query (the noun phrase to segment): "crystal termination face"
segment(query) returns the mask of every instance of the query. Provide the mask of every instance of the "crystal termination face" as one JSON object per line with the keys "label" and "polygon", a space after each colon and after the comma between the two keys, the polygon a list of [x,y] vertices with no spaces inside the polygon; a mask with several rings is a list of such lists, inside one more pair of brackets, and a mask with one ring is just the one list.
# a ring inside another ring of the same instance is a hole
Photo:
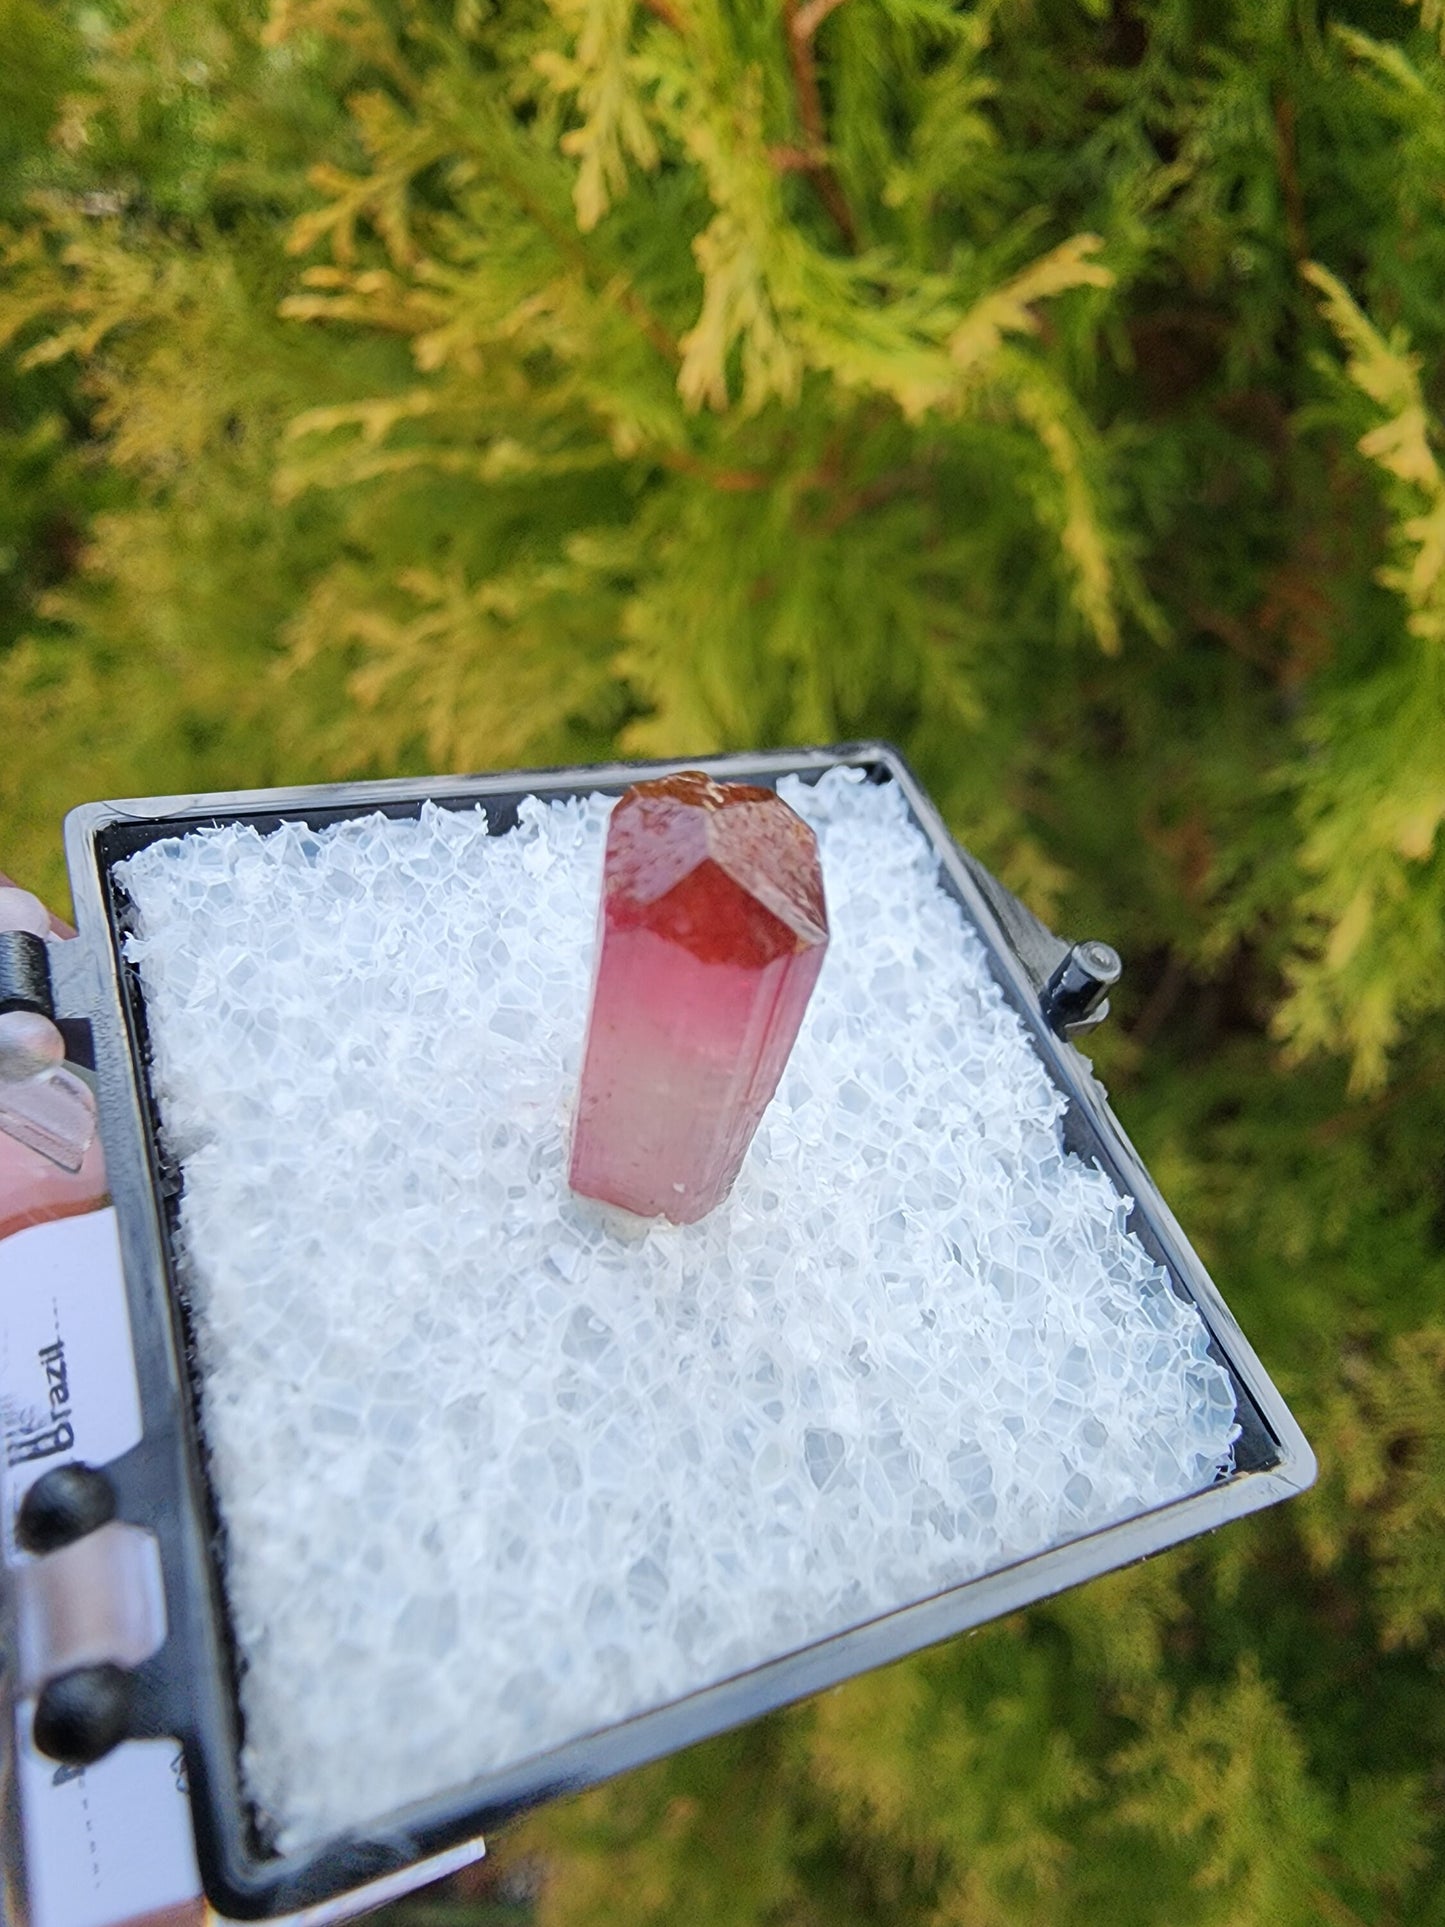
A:
{"label": "crystal termination face", "polygon": [[695,1223],[727,1196],[787,1061],[826,952],[828,929],[816,836],[771,789],[720,783],[695,770],[636,785],[623,796],[611,818],[606,848],[593,993],[572,1149],[570,1182],[575,1191],[645,1216]]}

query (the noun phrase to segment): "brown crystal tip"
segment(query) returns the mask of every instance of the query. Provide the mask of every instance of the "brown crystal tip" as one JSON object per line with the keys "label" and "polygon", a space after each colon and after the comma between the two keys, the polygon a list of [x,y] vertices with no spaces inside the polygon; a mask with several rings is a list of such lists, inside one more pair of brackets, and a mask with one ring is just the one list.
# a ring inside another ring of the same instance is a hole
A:
{"label": "brown crystal tip", "polygon": [[828,924],[816,838],[811,828],[770,789],[737,783],[718,783],[699,770],[634,784],[618,802],[610,828],[605,869],[606,913],[620,926],[643,926],[691,951],[699,960],[760,966],[781,955],[827,944]]}
{"label": "brown crystal tip", "polygon": [[570,1181],[574,1190],[642,1214],[693,1223],[726,1196],[789,1056],[827,948],[828,926],[817,842],[812,830],[771,789],[715,782],[700,771],[635,784],[617,803],[608,831],[597,963],[572,1146]]}

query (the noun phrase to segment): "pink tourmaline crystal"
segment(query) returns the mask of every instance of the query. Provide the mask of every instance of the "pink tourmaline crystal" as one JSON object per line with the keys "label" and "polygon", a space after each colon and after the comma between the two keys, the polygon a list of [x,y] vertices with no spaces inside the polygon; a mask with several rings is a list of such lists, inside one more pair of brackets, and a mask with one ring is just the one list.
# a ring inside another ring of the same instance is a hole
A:
{"label": "pink tourmaline crystal", "polygon": [[726,1196],[786,1063],[827,948],[828,924],[814,832],[769,789],[715,782],[699,771],[636,784],[617,803],[609,828],[593,993],[572,1148],[570,1179],[573,1190],[644,1215],[685,1223],[699,1220]]}

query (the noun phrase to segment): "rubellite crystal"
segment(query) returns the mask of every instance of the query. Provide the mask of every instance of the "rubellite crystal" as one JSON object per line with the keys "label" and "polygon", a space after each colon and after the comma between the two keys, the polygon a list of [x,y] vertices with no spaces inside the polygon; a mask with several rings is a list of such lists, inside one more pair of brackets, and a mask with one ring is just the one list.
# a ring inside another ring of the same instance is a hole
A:
{"label": "rubellite crystal", "polygon": [[769,789],[715,781],[696,770],[636,785],[621,798],[609,822],[592,1000],[572,1145],[570,1180],[573,1190],[644,1216],[691,1224],[726,1197],[785,1066],[823,960],[829,932],[816,839],[810,827]]}

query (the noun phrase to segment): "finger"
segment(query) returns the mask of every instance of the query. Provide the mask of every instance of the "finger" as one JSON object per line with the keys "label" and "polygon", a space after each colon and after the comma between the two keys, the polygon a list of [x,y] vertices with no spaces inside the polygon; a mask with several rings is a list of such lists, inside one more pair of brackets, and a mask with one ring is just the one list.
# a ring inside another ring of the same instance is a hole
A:
{"label": "finger", "polygon": [[[76,934],[75,930],[47,908],[46,913],[49,918],[51,933],[55,936],[66,939],[73,938]],[[0,888],[15,888],[20,889],[25,887],[0,869]]]}

